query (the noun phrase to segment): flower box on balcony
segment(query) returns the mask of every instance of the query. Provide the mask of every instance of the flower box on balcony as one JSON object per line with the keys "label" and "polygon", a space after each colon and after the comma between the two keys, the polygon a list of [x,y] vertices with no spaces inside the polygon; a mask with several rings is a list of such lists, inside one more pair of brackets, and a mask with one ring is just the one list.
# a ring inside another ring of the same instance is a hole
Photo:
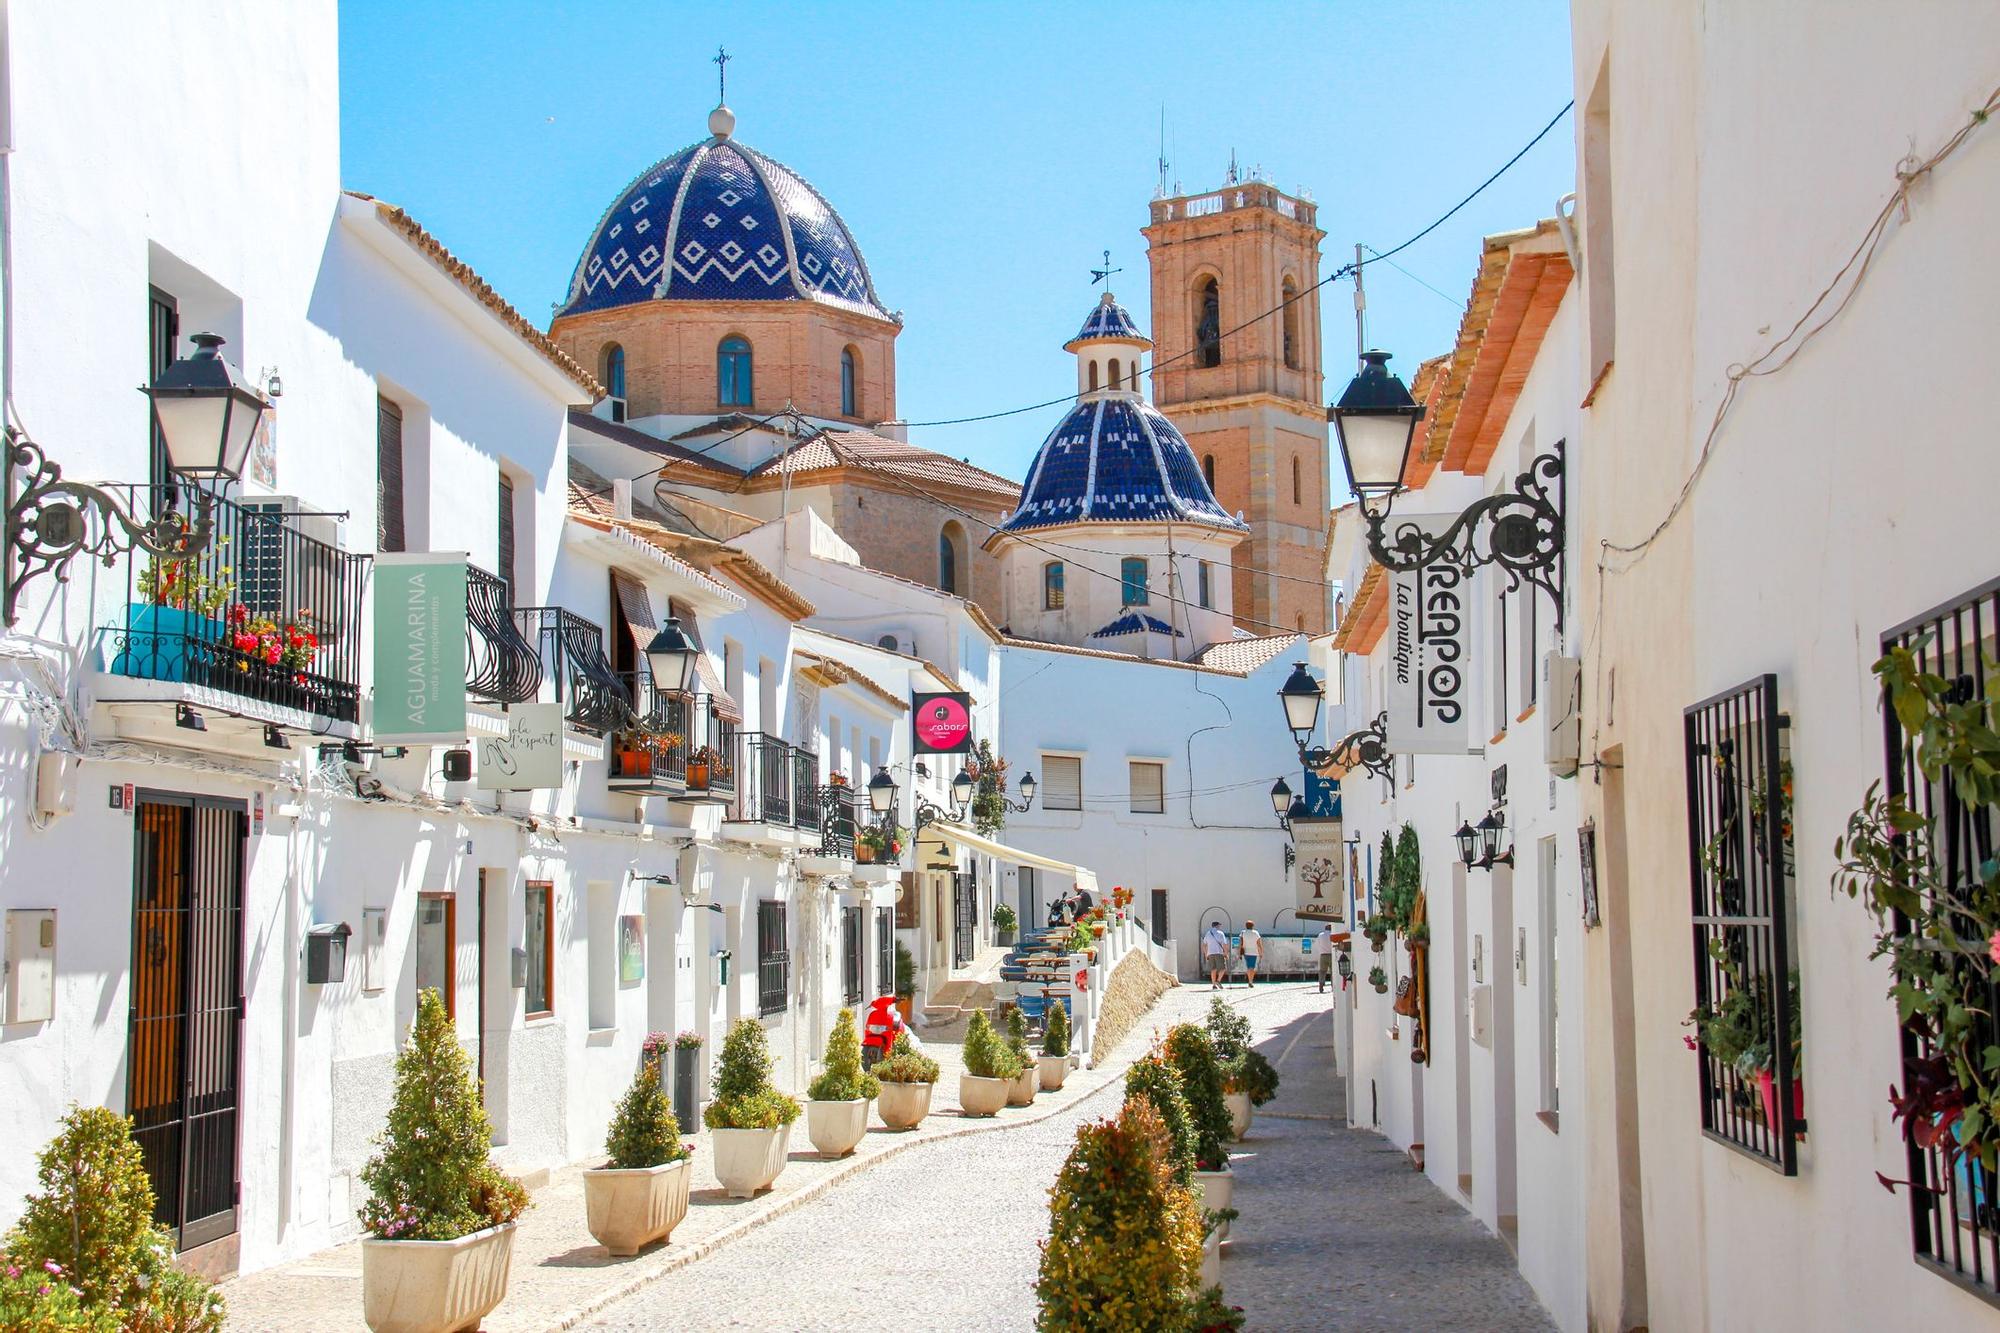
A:
{"label": "flower box on balcony", "polygon": [[223,638],[221,623],[215,617],[173,606],[135,603],[128,605],[120,649],[111,663],[110,673],[134,678],[176,682],[187,681],[190,643],[213,645]]}

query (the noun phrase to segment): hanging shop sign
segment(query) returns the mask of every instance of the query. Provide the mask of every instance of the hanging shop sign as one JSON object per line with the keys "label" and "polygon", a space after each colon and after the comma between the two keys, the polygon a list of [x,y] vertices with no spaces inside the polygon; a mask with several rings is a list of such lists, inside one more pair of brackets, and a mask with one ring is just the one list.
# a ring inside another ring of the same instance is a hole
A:
{"label": "hanging shop sign", "polygon": [[478,737],[476,787],[489,790],[553,789],[562,787],[563,759],[564,706],[559,703],[516,704],[508,711],[505,735]]}
{"label": "hanging shop sign", "polygon": [[947,754],[968,752],[971,748],[971,697],[969,693],[954,692],[950,693],[912,694],[912,719],[914,750],[916,754]]}
{"label": "hanging shop sign", "polygon": [[373,581],[374,679],[373,739],[379,744],[429,744],[462,742],[466,734],[467,621],[467,554],[427,551],[423,553],[381,553],[375,557]]}
{"label": "hanging shop sign", "polygon": [[[1447,560],[1391,574],[1387,747],[1392,754],[1464,754],[1469,750],[1472,644],[1470,575]],[[1395,526],[1413,525],[1434,537],[1452,525],[1455,515],[1396,515]]]}
{"label": "hanging shop sign", "polygon": [[1297,858],[1293,868],[1296,916],[1303,920],[1337,922],[1345,919],[1346,891],[1342,881],[1342,866],[1344,858],[1343,827],[1339,819],[1295,821],[1292,828]]}

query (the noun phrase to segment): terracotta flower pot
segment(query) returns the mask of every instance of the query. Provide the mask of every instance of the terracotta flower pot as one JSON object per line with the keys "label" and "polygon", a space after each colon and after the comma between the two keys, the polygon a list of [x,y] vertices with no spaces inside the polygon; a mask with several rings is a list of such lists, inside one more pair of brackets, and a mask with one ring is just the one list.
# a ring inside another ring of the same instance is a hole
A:
{"label": "terracotta flower pot", "polygon": [[1023,1069],[1022,1073],[1010,1082],[1007,1102],[1008,1106],[1025,1106],[1033,1104],[1039,1080],[1038,1070],[1033,1065]]}
{"label": "terracotta flower pot", "polygon": [[654,1240],[666,1240],[689,1211],[690,1164],[685,1159],[649,1168],[588,1170],[583,1173],[588,1231],[615,1257],[631,1256]]}
{"label": "terracotta flower pot", "polygon": [[1069,1057],[1065,1055],[1056,1056],[1042,1055],[1037,1058],[1037,1069],[1041,1090],[1046,1091],[1057,1091],[1063,1087],[1069,1068]]}
{"label": "terracotta flower pot", "polygon": [[1231,1131],[1234,1138],[1239,1141],[1245,1139],[1253,1117],[1253,1107],[1249,1094],[1241,1092],[1230,1092],[1225,1094],[1225,1102],[1231,1115]]}
{"label": "terracotta flower pot", "polygon": [[884,1081],[882,1085],[876,1108],[884,1125],[891,1129],[906,1130],[916,1128],[928,1113],[934,1084],[928,1083],[897,1083]]}
{"label": "terracotta flower pot", "polygon": [[[1766,1124],[1775,1132],[1779,1125],[1774,1075],[1771,1069],[1760,1069],[1757,1080]],[[1794,1078],[1792,1086],[1792,1119],[1795,1125],[1804,1119],[1803,1078]]]}
{"label": "terracotta flower pot", "polygon": [[867,1099],[835,1101],[807,1100],[806,1105],[808,1135],[815,1148],[823,1157],[840,1157],[851,1153],[866,1133],[869,1103]]}
{"label": "terracotta flower pot", "polygon": [[791,1125],[770,1129],[713,1129],[715,1170],[718,1180],[730,1198],[750,1198],[770,1185],[785,1166]]}
{"label": "terracotta flower pot", "polygon": [[963,1115],[980,1117],[995,1116],[1007,1103],[1013,1080],[961,1074],[959,1087],[961,1108]]}
{"label": "terracotta flower pot", "polygon": [[710,765],[706,762],[689,762],[686,767],[686,784],[690,789],[705,790],[710,786]]}
{"label": "terracotta flower pot", "polygon": [[509,1279],[516,1224],[510,1222],[449,1241],[364,1240],[362,1248],[364,1320],[374,1333],[444,1333],[473,1328],[504,1299]]}
{"label": "terracotta flower pot", "polygon": [[[1226,1167],[1217,1171],[1196,1170],[1193,1175],[1202,1209],[1217,1211],[1230,1207],[1233,1194],[1233,1172]],[[1226,1239],[1229,1227],[1225,1221],[1219,1227],[1216,1234],[1217,1240]]]}
{"label": "terracotta flower pot", "polygon": [[876,853],[874,848],[864,843],[856,842],[854,849],[854,859],[857,864],[873,864],[876,858]]}

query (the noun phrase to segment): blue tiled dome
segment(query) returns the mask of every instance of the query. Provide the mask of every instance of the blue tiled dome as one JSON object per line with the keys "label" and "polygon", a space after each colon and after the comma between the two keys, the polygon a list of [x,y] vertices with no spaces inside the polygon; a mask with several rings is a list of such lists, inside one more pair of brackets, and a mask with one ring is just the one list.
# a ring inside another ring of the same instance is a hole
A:
{"label": "blue tiled dome", "polygon": [[1150,347],[1152,342],[1139,329],[1127,312],[1108,291],[1103,294],[1098,305],[1091,310],[1078,334],[1065,345],[1066,350],[1074,350],[1078,344],[1097,339],[1115,339],[1142,343]]}
{"label": "blue tiled dome", "polygon": [[796,173],[724,134],[687,147],[651,167],[622,192],[604,216],[579,261],[562,314],[573,314],[653,300],[813,300],[883,318],[893,318],[876,295],[864,260],[847,227],[825,199]]}
{"label": "blue tiled dome", "polygon": [[1170,521],[1205,525],[1230,531],[1248,530],[1217,503],[1185,438],[1165,415],[1132,394],[1089,397],[1075,405],[1044,442],[1030,471],[1020,506],[1000,530],[1014,532],[1069,523]]}

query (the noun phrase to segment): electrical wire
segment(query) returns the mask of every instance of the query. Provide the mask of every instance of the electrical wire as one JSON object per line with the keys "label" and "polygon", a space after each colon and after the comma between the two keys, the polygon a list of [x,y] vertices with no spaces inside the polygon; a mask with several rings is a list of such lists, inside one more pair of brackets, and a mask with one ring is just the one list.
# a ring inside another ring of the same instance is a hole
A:
{"label": "electrical wire", "polygon": [[[1463,308],[1463,303],[1458,299],[1441,290],[1393,260],[1382,260],[1391,267],[1431,293],[1437,295],[1455,308]],[[1376,253],[1373,248],[1364,244],[1363,248],[1372,254]]]}

